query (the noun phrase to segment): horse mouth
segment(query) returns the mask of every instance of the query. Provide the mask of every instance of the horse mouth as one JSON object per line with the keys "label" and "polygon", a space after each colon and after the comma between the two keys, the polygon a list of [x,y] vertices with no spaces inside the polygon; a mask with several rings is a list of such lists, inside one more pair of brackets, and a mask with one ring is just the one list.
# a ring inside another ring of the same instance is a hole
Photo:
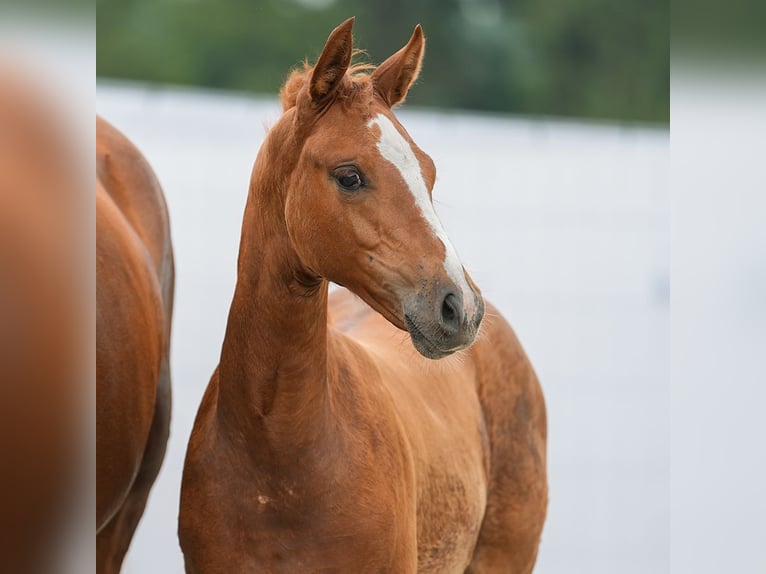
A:
{"label": "horse mouth", "polygon": [[444,349],[430,339],[423,331],[413,320],[409,315],[405,314],[404,319],[407,330],[411,337],[413,344],[418,352],[425,357],[434,360],[443,358],[465,347],[460,346],[448,349]]}

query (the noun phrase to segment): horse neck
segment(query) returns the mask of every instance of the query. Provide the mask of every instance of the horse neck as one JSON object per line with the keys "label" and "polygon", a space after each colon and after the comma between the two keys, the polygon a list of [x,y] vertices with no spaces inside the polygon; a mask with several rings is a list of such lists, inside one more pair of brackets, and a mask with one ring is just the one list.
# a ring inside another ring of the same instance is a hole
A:
{"label": "horse neck", "polygon": [[319,418],[325,394],[327,367],[327,281],[309,277],[290,243],[284,218],[284,175],[295,166],[286,167],[279,159],[299,155],[287,139],[274,128],[264,143],[254,168],[244,217],[239,254],[237,283],[231,307],[219,365],[219,410],[238,421],[236,425],[282,423],[292,430],[304,428],[297,419]]}

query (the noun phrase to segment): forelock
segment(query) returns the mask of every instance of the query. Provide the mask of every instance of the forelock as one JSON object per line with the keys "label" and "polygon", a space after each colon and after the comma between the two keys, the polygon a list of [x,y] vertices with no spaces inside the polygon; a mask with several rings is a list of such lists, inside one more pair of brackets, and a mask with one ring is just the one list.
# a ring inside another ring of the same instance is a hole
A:
{"label": "forelock", "polygon": [[[361,99],[364,102],[373,100],[373,91],[372,72],[376,69],[373,64],[362,62],[350,65],[334,97],[334,101],[339,101],[347,105],[351,105]],[[280,91],[280,96],[284,112],[296,106],[299,95],[310,79],[313,68],[306,60],[302,67],[292,70]],[[355,50],[354,55],[364,53],[360,50]]]}

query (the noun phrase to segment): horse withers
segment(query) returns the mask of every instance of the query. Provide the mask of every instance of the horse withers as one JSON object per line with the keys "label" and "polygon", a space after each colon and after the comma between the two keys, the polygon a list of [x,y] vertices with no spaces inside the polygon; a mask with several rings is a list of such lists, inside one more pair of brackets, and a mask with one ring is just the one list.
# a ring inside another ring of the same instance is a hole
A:
{"label": "horse withers", "polygon": [[[188,572],[482,572],[527,573],[533,569],[547,506],[545,406],[538,380],[510,326],[484,298],[462,266],[430,200],[437,172],[432,161],[414,142],[392,112],[418,76],[424,51],[424,35],[418,25],[407,45],[376,68],[352,65],[352,18],[333,30],[316,65],[292,72],[281,92],[284,114],[268,133],[253,167],[242,230],[237,281],[219,362],[201,404],[188,446],[181,496],[179,534]],[[329,281],[346,287],[329,295]]]}
{"label": "horse withers", "polygon": [[96,467],[97,573],[104,574],[119,571],[164,456],[169,429],[170,405],[169,342],[173,302],[174,266],[167,210],[162,190],[149,164],[127,138],[101,118],[97,118],[96,131],[96,408]]}

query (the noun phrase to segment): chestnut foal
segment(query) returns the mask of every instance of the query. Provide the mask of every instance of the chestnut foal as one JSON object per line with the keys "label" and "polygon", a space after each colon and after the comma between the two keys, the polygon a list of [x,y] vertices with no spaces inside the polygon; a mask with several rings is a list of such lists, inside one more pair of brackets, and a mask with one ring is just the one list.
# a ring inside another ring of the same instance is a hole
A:
{"label": "chestnut foal", "polygon": [[[532,368],[509,325],[489,305],[481,336],[472,347],[485,311],[482,297],[462,266],[432,207],[430,195],[435,179],[434,163],[411,139],[392,113],[418,75],[425,43],[419,25],[407,45],[372,72],[351,66],[353,19],[333,30],[315,67],[292,73],[281,93],[284,115],[268,133],[254,166],[242,230],[237,281],[219,364],[202,401],[188,447],[181,496],[179,535],[188,572],[391,572],[531,572],[534,565],[546,509],[546,419],[542,393]],[[342,290],[328,296],[328,280],[345,286],[365,302]]]}
{"label": "chestnut foal", "polygon": [[97,573],[118,573],[164,456],[169,428],[170,406],[169,341],[173,299],[174,267],[167,211],[162,191],[151,168],[138,150],[118,131],[99,117],[96,128],[97,157],[96,216],[97,337],[96,346],[97,391]]}

